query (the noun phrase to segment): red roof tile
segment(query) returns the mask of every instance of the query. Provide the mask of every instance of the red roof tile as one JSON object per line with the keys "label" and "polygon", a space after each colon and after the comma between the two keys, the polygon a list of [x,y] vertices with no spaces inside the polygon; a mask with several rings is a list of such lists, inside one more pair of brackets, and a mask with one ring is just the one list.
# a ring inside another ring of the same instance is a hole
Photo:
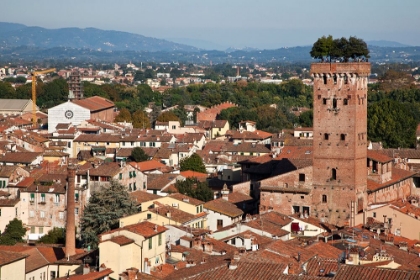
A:
{"label": "red roof tile", "polygon": [[102,97],[96,96],[92,96],[94,97],[85,98],[87,99],[73,100],[72,102],[80,106],[90,110],[91,112],[98,111],[110,108],[112,108],[116,105],[111,101]]}

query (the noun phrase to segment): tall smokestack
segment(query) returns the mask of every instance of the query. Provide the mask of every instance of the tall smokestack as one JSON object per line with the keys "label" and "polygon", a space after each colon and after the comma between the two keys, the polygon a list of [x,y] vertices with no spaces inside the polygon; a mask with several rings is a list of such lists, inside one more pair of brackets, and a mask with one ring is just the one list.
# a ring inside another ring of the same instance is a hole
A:
{"label": "tall smokestack", "polygon": [[75,184],[76,166],[72,165],[69,165],[67,170],[68,172],[68,176],[67,181],[68,179],[67,190],[67,206],[66,235],[66,242],[65,246],[66,256],[70,256],[75,255]]}

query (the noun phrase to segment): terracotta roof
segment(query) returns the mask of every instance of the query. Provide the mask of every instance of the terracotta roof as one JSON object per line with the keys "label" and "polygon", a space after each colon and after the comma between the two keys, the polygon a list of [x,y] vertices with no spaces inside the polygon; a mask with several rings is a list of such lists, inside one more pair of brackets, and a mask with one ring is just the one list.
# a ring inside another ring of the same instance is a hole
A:
{"label": "terracotta roof", "polygon": [[414,176],[415,174],[414,172],[408,171],[401,169],[392,167],[392,176],[391,180],[388,181],[381,184],[372,180],[367,179],[367,186],[368,192],[373,192],[392,185],[396,183],[406,179]]}
{"label": "terracotta roof", "polygon": [[36,152],[9,152],[11,153],[6,153],[4,156],[0,157],[0,162],[19,163],[25,164],[29,164],[36,160],[38,156],[42,155],[42,153]]}
{"label": "terracotta roof", "polygon": [[368,158],[372,159],[381,163],[385,163],[389,162],[393,160],[394,159],[390,157],[385,154],[378,151],[372,150],[367,150],[367,158]]}
{"label": "terracotta roof", "polygon": [[147,177],[147,189],[150,190],[161,190],[171,184],[175,184],[176,180],[179,175],[177,174],[148,174]]}
{"label": "terracotta roof", "polygon": [[129,164],[143,172],[148,171],[154,170],[158,170],[162,168],[166,167],[166,165],[156,160],[147,160],[149,161],[137,162],[130,162]]}
{"label": "terracotta roof", "polygon": [[162,203],[155,202],[155,207],[151,209],[149,209],[149,211],[168,218],[170,220],[172,220],[181,224],[184,224],[196,219],[202,215],[195,215],[181,210],[177,208],[166,205],[160,204]]}
{"label": "terracotta roof", "polygon": [[225,102],[218,105],[216,105],[202,112],[198,112],[197,115],[197,121],[201,121],[205,120],[210,121],[216,120],[217,115],[223,110],[226,109],[233,107],[237,107],[238,106],[234,104],[229,102]]}
{"label": "terracotta roof", "polygon": [[249,201],[253,200],[254,199],[250,196],[240,192],[231,192],[233,193],[229,193],[228,197],[228,201],[235,204]]}
{"label": "terracotta roof", "polygon": [[224,147],[224,151],[229,153],[236,152],[240,152],[259,153],[271,153],[271,150],[268,148],[263,144],[259,144],[248,142],[241,143],[239,144],[235,144],[231,142],[228,142]]}
{"label": "terracotta roof", "polygon": [[208,176],[208,174],[206,173],[202,173],[194,171],[188,170],[186,171],[181,171],[180,174],[181,175],[186,178],[202,178],[206,179]]}
{"label": "terracotta roof", "polygon": [[56,278],[56,280],[63,280],[67,279],[76,280],[99,280],[106,279],[103,277],[110,275],[114,271],[108,268],[100,271],[95,271],[87,273],[89,274],[75,275],[70,275],[69,277],[65,276],[65,277]]}
{"label": "terracotta roof", "polygon": [[134,241],[134,240],[129,238],[122,235],[118,236],[116,236],[110,239],[110,241],[115,243],[121,246],[127,245],[133,243]]}
{"label": "terracotta roof", "polygon": [[420,279],[420,271],[411,271],[396,269],[377,268],[371,267],[352,265],[341,265],[338,270],[334,278],[342,280],[350,280],[373,279],[396,279],[413,280]]}
{"label": "terracotta roof", "polygon": [[[104,235],[115,232],[126,230],[142,236],[147,239],[160,233],[164,233],[167,229],[165,227],[158,225],[152,223],[147,221],[144,221],[139,223],[122,227],[117,229],[106,232],[101,235],[101,237]],[[102,240],[102,242],[103,242],[108,240]]]}
{"label": "terracotta roof", "polygon": [[82,134],[72,141],[75,142],[109,142],[118,143],[122,140],[121,139],[120,135],[115,134],[104,133],[100,134]]}
{"label": "terracotta roof", "polygon": [[377,151],[385,154],[392,158],[414,159],[420,159],[420,149],[383,149]]}
{"label": "terracotta roof", "polygon": [[90,110],[92,112],[98,111],[110,108],[112,108],[116,105],[111,101],[102,97],[97,96],[93,96],[85,99],[75,100],[71,101],[78,105]]}
{"label": "terracotta roof", "polygon": [[222,198],[217,199],[209,201],[204,204],[204,208],[226,215],[230,217],[237,217],[243,215],[244,212],[240,209],[234,204]]}
{"label": "terracotta roof", "polygon": [[[134,199],[138,204],[145,202],[152,201],[161,198],[161,196],[153,194],[140,190],[132,192],[129,193],[130,197]],[[143,210],[145,210],[144,208]]]}
{"label": "terracotta roof", "polygon": [[100,165],[96,168],[91,168],[89,171],[89,175],[92,176],[107,176],[112,177],[118,174],[121,170],[121,168],[119,164],[115,162],[107,162]]}
{"label": "terracotta roof", "polygon": [[14,199],[0,199],[0,207],[13,207],[21,200],[18,198]]}
{"label": "terracotta roof", "polygon": [[191,204],[195,206],[198,206],[204,204],[204,202],[202,201],[188,196],[180,193],[175,193],[168,196],[170,197],[177,200],[185,202]]}
{"label": "terracotta roof", "polygon": [[27,255],[25,254],[14,252],[0,250],[0,266],[3,266],[17,261],[27,257]]}
{"label": "terracotta roof", "polygon": [[20,168],[17,166],[9,166],[1,165],[0,168],[0,177],[4,178],[8,178],[14,173],[17,168]]}

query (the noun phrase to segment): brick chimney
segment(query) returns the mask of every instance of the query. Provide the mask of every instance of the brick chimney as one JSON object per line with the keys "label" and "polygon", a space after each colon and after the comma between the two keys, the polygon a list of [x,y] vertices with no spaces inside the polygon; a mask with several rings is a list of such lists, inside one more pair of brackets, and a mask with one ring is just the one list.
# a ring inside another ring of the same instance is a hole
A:
{"label": "brick chimney", "polygon": [[132,267],[132,268],[127,269],[128,280],[133,280],[137,279],[136,277],[138,270],[138,269]]}
{"label": "brick chimney", "polygon": [[76,166],[70,164],[67,169],[68,173],[67,174],[67,208],[66,233],[66,237],[65,252],[67,257],[70,256],[75,255],[75,186]]}

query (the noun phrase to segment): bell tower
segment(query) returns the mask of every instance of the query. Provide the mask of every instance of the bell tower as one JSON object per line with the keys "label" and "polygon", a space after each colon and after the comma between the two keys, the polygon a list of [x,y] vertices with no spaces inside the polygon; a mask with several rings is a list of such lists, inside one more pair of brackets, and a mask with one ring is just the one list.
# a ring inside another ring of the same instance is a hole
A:
{"label": "bell tower", "polygon": [[320,218],[329,221],[330,223],[354,225],[354,214],[366,207],[367,197],[367,172],[366,168],[367,160],[367,80],[370,73],[370,62],[344,62],[342,63],[312,63],[311,68],[311,74],[314,79],[313,94],[313,183],[312,198],[314,210],[311,214],[315,214]]}

